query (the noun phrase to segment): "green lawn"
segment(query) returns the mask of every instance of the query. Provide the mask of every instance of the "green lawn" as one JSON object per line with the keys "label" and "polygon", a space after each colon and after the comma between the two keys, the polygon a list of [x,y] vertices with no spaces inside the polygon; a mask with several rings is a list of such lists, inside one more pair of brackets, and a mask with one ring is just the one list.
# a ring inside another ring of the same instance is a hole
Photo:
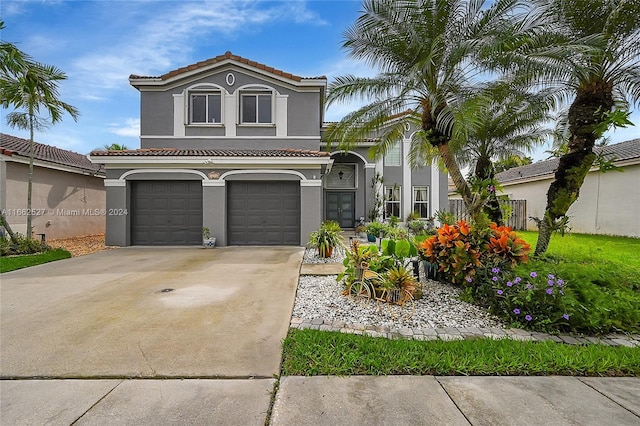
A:
{"label": "green lawn", "polygon": [[[532,258],[528,263],[517,267],[516,271],[523,276],[533,270],[540,274],[553,274],[561,278],[567,283],[568,289],[566,298],[572,308],[572,331],[593,334],[613,332],[640,332],[640,239],[599,235],[571,234],[563,236],[556,234],[552,238],[547,254],[541,259]],[[519,232],[532,246],[532,251],[537,240],[538,232]]]}
{"label": "green lawn", "polygon": [[504,339],[500,340],[482,339],[454,341],[428,341],[396,340],[306,329],[302,330],[291,330],[284,342],[282,375],[320,375],[566,375],[589,376],[634,376],[640,374],[640,348],[613,347],[601,345],[576,346],[549,342],[527,342]]}
{"label": "green lawn", "polygon": [[7,257],[0,257],[0,272],[2,273],[24,268],[50,262],[63,259],[70,258],[72,254],[67,251],[59,248],[40,253]]}
{"label": "green lawn", "polygon": [[[565,237],[554,233],[549,246],[548,253],[555,256],[560,256],[567,260],[578,262],[601,262],[612,263],[620,268],[633,270],[640,274],[640,238],[634,238],[600,235],[576,234],[565,234]],[[529,231],[517,231],[534,249],[539,233]],[[640,280],[640,276],[635,278]]]}

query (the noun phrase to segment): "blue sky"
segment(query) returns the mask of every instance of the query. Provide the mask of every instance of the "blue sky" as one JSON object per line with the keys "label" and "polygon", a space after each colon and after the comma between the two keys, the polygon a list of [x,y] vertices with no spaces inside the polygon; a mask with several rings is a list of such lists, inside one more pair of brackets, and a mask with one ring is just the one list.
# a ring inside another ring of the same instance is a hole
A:
{"label": "blue sky", "polygon": [[[369,77],[375,73],[365,65],[351,60],[340,47],[344,30],[356,20],[361,2],[348,0],[282,1],[245,1],[71,0],[1,0],[0,13],[5,22],[2,39],[13,43],[40,62],[56,66],[67,73],[69,79],[61,84],[61,98],[79,109],[81,114],[77,123],[66,115],[64,121],[37,135],[37,141],[82,153],[113,143],[124,144],[130,148],[139,148],[139,94],[128,82],[129,74],[159,75],[180,67],[216,56],[229,50],[243,57],[295,74],[308,77],[324,75],[330,80],[338,75],[351,74]],[[610,135],[612,143],[640,137],[639,127],[618,130]],[[338,120],[354,107],[349,105],[336,105],[326,111],[325,120]],[[2,111],[1,132],[28,138],[28,132],[8,128]],[[635,111],[631,120],[640,126],[640,111]],[[541,150],[534,157],[539,160],[545,157]]]}

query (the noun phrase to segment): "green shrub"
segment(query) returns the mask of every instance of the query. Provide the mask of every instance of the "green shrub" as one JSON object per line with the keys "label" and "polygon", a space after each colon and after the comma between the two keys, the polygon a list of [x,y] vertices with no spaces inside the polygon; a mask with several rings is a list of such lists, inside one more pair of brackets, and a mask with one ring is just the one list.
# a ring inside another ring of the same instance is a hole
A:
{"label": "green shrub", "polygon": [[17,244],[8,238],[0,238],[0,256],[5,256],[27,254],[31,254],[43,252],[51,249],[46,243],[39,240],[27,238],[27,237],[19,233],[15,233]]}
{"label": "green shrub", "polygon": [[[563,277],[566,283],[564,302],[570,317],[569,328],[574,331],[592,334],[606,333],[619,331],[628,332],[640,332],[640,290],[628,281],[628,276],[613,265],[586,261],[580,262],[569,262],[564,258],[557,258],[548,256],[543,259],[537,259],[530,262],[526,267],[537,270],[541,274],[552,274]],[[515,269],[520,274],[526,269],[522,266]]]}
{"label": "green shrub", "polygon": [[[570,328],[571,311],[567,305],[567,285],[563,279],[553,274],[544,274],[534,271],[524,274],[518,274],[511,272],[503,272],[498,268],[493,267],[489,272],[489,276],[476,277],[482,280],[475,285],[468,286],[465,291],[466,297],[488,307],[491,312],[507,322],[520,327],[542,331],[554,331]],[[474,279],[468,278],[470,284]]]}

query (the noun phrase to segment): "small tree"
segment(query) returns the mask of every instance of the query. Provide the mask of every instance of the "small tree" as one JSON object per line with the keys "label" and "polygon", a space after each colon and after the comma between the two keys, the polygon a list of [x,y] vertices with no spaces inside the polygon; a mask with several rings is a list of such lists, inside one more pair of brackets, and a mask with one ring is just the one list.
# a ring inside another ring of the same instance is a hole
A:
{"label": "small tree", "polygon": [[[32,231],[32,195],[34,144],[34,132],[45,128],[50,124],[54,124],[62,120],[63,113],[68,112],[75,121],[79,114],[76,108],[60,100],[58,90],[58,82],[67,79],[66,73],[53,66],[47,65],[35,61],[11,43],[3,41],[0,47],[0,105],[4,108],[12,108],[17,110],[6,115],[8,126],[29,130],[30,134],[29,155],[29,166],[27,200],[27,224],[26,235],[30,239]],[[4,23],[0,20],[0,29],[4,29]]]}

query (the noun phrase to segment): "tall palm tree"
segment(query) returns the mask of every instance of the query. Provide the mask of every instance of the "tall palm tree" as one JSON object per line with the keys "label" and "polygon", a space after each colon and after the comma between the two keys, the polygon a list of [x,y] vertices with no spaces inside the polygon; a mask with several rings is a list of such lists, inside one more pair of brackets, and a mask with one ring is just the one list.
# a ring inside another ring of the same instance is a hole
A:
{"label": "tall palm tree", "polygon": [[422,159],[429,158],[432,150],[437,150],[468,210],[473,210],[476,203],[448,144],[477,121],[473,114],[464,114],[459,105],[474,92],[481,77],[479,69],[473,58],[492,37],[509,25],[521,5],[520,0],[418,0],[412,1],[368,0],[363,2],[363,11],[353,26],[346,31],[343,46],[353,58],[365,61],[379,70],[379,74],[372,78],[361,78],[351,75],[338,77],[328,87],[327,104],[358,98],[371,102],[345,117],[324,135],[327,142],[337,141],[345,150],[373,134],[381,132],[373,154],[382,155],[402,136],[403,121],[389,119],[409,110],[404,121],[415,121],[421,130],[420,135],[412,140],[410,158],[413,166]]}
{"label": "tall palm tree", "polygon": [[[477,120],[477,125],[471,128],[466,135],[466,139],[457,145],[461,147],[455,154],[459,164],[471,167],[475,181],[487,183],[494,180],[496,172],[494,165],[494,160],[505,160],[514,156],[521,157],[535,146],[542,144],[553,131],[544,127],[544,123],[552,120],[549,110],[553,103],[553,92],[543,90],[536,93],[531,93],[523,89],[519,89],[506,80],[488,85],[477,97],[479,106],[474,105],[473,112]],[[488,198],[484,204],[484,210],[490,220],[502,226],[503,220],[494,184],[489,183],[490,188],[484,190]]]}
{"label": "tall palm tree", "polygon": [[576,39],[592,37],[596,42],[591,49],[572,55],[561,69],[555,69],[555,76],[543,76],[562,84],[572,96],[567,118],[568,139],[567,152],[560,157],[559,165],[547,194],[547,203],[544,216],[539,222],[539,236],[535,251],[535,255],[542,255],[547,249],[552,231],[565,222],[568,209],[578,198],[580,188],[596,157],[593,151],[595,143],[615,120],[612,112],[629,109],[629,102],[636,103],[640,102],[640,2],[633,0],[542,0],[537,2],[540,15],[552,29],[570,38]]}
{"label": "tall palm tree", "polygon": [[58,90],[58,83],[68,77],[64,72],[53,66],[42,64],[33,60],[10,43],[4,42],[0,54],[0,105],[4,108],[12,108],[18,110],[7,114],[7,122],[10,126],[29,130],[30,134],[29,166],[27,204],[27,237],[31,238],[32,224],[32,192],[33,170],[34,132],[61,120],[65,111],[76,121],[79,114],[76,108],[60,100]]}

